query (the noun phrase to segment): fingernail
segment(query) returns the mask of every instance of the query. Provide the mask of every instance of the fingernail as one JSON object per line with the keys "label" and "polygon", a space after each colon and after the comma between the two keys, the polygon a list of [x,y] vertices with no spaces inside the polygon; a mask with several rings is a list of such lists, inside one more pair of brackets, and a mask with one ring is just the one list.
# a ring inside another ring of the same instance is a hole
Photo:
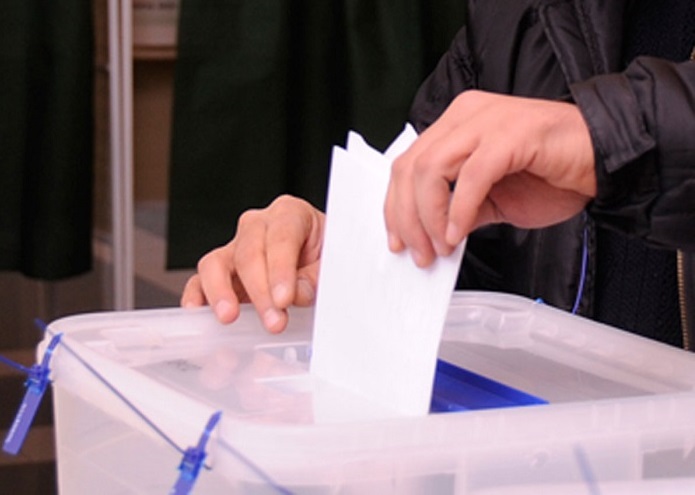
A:
{"label": "fingernail", "polygon": [[411,255],[414,261],[417,266],[421,267],[425,266],[425,259],[423,255],[418,251],[413,249],[411,252]]}
{"label": "fingernail", "polygon": [[399,238],[390,232],[388,235],[388,241],[389,249],[394,252],[398,252],[402,250],[402,244]]}
{"label": "fingernail", "polygon": [[447,256],[450,254],[451,250],[449,246],[436,241],[433,241],[433,246],[438,256]]}
{"label": "fingernail", "polygon": [[229,301],[225,300],[221,300],[216,303],[214,310],[218,318],[222,321],[228,321],[233,317],[234,309],[232,305]]}
{"label": "fingernail", "polygon": [[446,242],[451,245],[455,246],[459,243],[461,239],[460,230],[455,224],[450,222],[447,226],[445,237]]}
{"label": "fingernail", "polygon": [[271,309],[266,310],[263,316],[263,320],[264,324],[267,329],[272,330],[276,327],[280,320],[280,315],[278,311],[274,308],[269,308]]}
{"label": "fingernail", "polygon": [[299,278],[297,284],[297,289],[299,298],[302,302],[309,303],[313,302],[315,297],[315,291],[310,281],[302,278]]}
{"label": "fingernail", "polygon": [[281,306],[282,307],[286,306],[289,302],[287,299],[289,295],[289,289],[286,285],[281,283],[275,286],[272,291],[272,296],[273,300],[277,306]]}

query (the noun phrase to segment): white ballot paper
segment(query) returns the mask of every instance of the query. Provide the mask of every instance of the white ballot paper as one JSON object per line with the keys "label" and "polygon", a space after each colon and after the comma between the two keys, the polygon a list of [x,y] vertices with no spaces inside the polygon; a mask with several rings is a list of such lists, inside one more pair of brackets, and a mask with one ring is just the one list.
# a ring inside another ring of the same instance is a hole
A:
{"label": "white ballot paper", "polygon": [[417,268],[407,251],[397,254],[389,251],[383,211],[392,160],[408,147],[417,135],[409,125],[384,154],[373,149],[357,133],[350,133],[346,149],[336,147],[333,151],[324,239],[315,313],[311,371],[318,377],[363,396],[395,415],[425,415],[429,410],[439,343],[464,248],[463,244],[449,257],[439,258],[427,269]]}

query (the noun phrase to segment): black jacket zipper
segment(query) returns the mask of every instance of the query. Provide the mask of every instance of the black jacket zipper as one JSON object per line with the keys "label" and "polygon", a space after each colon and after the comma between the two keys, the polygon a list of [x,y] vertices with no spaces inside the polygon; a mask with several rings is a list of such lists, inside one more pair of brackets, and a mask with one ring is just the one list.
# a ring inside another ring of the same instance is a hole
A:
{"label": "black jacket zipper", "polygon": [[680,315],[683,341],[683,348],[687,350],[692,350],[692,343],[690,337],[689,321],[687,309],[687,300],[685,286],[685,277],[684,256],[682,250],[677,250],[677,280],[679,300]]}
{"label": "black jacket zipper", "polygon": [[[684,256],[682,250],[677,250],[677,271],[680,314],[684,349],[688,350],[692,350],[691,334],[689,326],[685,285],[685,279]],[[695,60],[695,46],[693,46],[690,56],[690,60]]]}

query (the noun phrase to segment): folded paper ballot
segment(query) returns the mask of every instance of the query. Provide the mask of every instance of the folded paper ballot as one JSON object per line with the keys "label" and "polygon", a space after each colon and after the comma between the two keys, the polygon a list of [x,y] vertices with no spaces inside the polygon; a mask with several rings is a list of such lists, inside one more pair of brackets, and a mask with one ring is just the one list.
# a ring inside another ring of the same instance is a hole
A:
{"label": "folded paper ballot", "polygon": [[389,250],[383,212],[392,161],[414,141],[417,133],[408,125],[384,154],[370,147],[359,134],[350,133],[346,148],[333,148],[325,232],[315,314],[311,372],[317,376],[365,397],[397,415],[425,415],[429,409],[438,348],[446,315],[464,248],[464,243],[450,256],[438,259],[427,269],[417,268],[407,251],[395,255]]}

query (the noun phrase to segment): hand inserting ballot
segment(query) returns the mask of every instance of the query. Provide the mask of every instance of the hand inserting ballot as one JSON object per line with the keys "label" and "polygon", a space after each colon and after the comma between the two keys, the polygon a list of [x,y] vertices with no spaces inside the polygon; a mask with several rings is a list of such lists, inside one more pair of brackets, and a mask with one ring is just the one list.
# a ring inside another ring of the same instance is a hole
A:
{"label": "hand inserting ballot", "polygon": [[588,129],[577,107],[569,103],[499,95],[477,91],[467,91],[458,96],[439,119],[420,135],[413,145],[394,162],[385,208],[385,215],[391,250],[398,252],[408,247],[418,266],[429,266],[436,255],[447,255],[474,229],[485,224],[505,222],[524,228],[535,228],[555,224],[580,212],[596,193],[593,149]]}

